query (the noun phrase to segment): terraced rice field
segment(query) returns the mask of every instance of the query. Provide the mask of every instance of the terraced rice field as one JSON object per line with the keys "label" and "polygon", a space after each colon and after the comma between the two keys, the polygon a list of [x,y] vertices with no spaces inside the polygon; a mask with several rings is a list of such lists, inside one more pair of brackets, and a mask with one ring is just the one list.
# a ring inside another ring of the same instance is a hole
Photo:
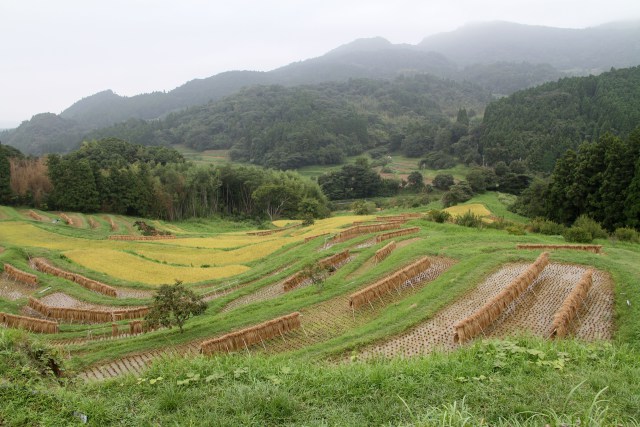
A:
{"label": "terraced rice field", "polygon": [[176,245],[172,245],[170,250],[166,247],[156,246],[137,250],[136,253],[146,258],[156,261],[187,266],[199,266],[204,265],[219,266],[245,263],[266,257],[270,255],[288,244],[300,241],[301,240],[289,237],[280,237],[282,238],[273,239],[246,245],[237,249],[222,250],[210,249],[199,249],[195,252],[192,247],[187,247]]}
{"label": "terraced rice field", "polygon": [[[372,256],[364,263],[357,269],[351,273],[345,278],[348,280],[352,280],[358,277],[367,271],[371,268],[376,265],[375,254]],[[407,246],[418,242],[423,240],[420,238],[410,238],[398,242],[396,246],[396,250],[401,249]],[[372,246],[375,244],[375,240],[369,240],[371,241],[365,242],[367,246]],[[384,246],[384,244],[381,244],[380,247]],[[362,246],[361,244],[357,246]]]}
{"label": "terraced rice field", "polygon": [[277,353],[295,350],[329,340],[357,327],[368,323],[379,314],[382,309],[416,292],[437,278],[453,264],[452,260],[444,258],[433,258],[429,269],[401,285],[397,290],[361,309],[353,310],[349,305],[349,294],[342,295],[302,310],[300,310],[301,316],[302,329],[288,334],[285,339],[266,342],[263,349],[256,345],[251,351],[271,353]]}
{"label": "terraced rice field", "polygon": [[14,301],[26,298],[34,294],[36,290],[33,286],[21,283],[11,279],[4,273],[0,273],[0,298],[5,300]]}
{"label": "terraced rice field", "polygon": [[[466,295],[439,312],[432,318],[405,333],[364,349],[361,353],[361,358],[402,356],[407,357],[428,353],[436,349],[451,350],[457,347],[453,339],[454,332],[453,325],[473,313],[487,301],[496,295],[523,271],[528,267],[526,263],[505,266],[493,274]],[[497,322],[484,332],[484,337],[499,337],[518,332],[527,332],[544,337],[550,337],[553,316],[571,290],[576,285],[587,268],[583,266],[558,264],[549,264],[525,294],[511,306]],[[593,278],[593,285],[575,326],[575,337],[586,340],[609,339],[612,333],[613,323],[613,305],[614,299],[611,279],[602,271],[595,271]]]}
{"label": "terraced rice field", "polygon": [[[302,329],[287,333],[282,339],[276,338],[251,346],[245,350],[251,354],[258,353],[278,353],[290,351],[326,341],[345,332],[350,329],[365,324],[377,316],[383,308],[418,291],[436,278],[452,265],[454,261],[444,258],[433,258],[429,268],[399,287],[396,293],[390,294],[382,300],[373,302],[369,307],[355,311],[350,308],[348,294],[338,296],[310,307],[301,311],[301,317]],[[93,366],[82,373],[80,378],[89,379],[100,379],[109,378],[130,372],[138,373],[149,363],[155,359],[170,355],[193,355],[199,353],[199,345],[202,340],[197,340],[185,344],[161,350],[155,350],[125,357],[102,365]]]}
{"label": "terraced rice field", "polygon": [[154,350],[128,356],[118,359],[102,365],[92,367],[82,372],[77,376],[81,379],[90,381],[93,380],[102,380],[115,377],[126,374],[140,374],[150,363],[163,357],[169,357],[177,355],[185,356],[198,354],[200,346],[200,340],[172,348]]}
{"label": "terraced rice field", "polygon": [[[252,293],[236,299],[223,308],[222,312],[227,312],[242,306],[258,302],[265,301],[275,298],[285,293],[282,282],[277,282],[264,287]],[[297,286],[296,290],[302,288],[312,285],[311,279],[307,279],[301,284]],[[341,267],[355,258],[352,256],[344,262],[334,267],[337,269]]]}
{"label": "terraced rice field", "polygon": [[194,268],[190,266],[181,267],[163,264],[146,260],[129,253],[106,249],[97,249],[95,250],[76,250],[63,252],[69,259],[85,267],[95,271],[107,274],[112,277],[126,281],[142,283],[150,285],[159,285],[171,282],[175,279],[188,283],[201,282],[201,281],[224,278],[237,275],[249,270],[249,267],[241,265],[229,265],[221,267]]}
{"label": "terraced rice field", "polygon": [[[110,322],[86,326],[62,322],[59,335],[44,338],[69,349],[70,355],[79,362],[82,379],[102,379],[128,372],[140,373],[149,362],[170,354],[195,355],[202,341],[239,329],[239,323],[246,326],[296,311],[301,312],[301,328],[242,350],[252,355],[314,352],[330,358],[341,357],[350,344],[343,341],[358,337],[359,358],[366,359],[381,356],[410,356],[424,354],[439,348],[451,350],[459,346],[453,342],[453,324],[473,313],[512,281],[528,264],[523,261],[534,257],[533,251],[518,251],[515,246],[524,238],[493,230],[474,230],[449,224],[431,224],[422,219],[411,220],[418,233],[396,238],[396,248],[381,263],[374,263],[374,253],[388,242],[376,243],[376,233],[359,236],[352,241],[337,242],[337,253],[348,249],[355,262],[342,266],[326,284],[329,295],[318,292],[284,292],[282,272],[301,264],[300,260],[324,258],[324,241],[358,221],[372,221],[376,216],[340,216],[316,221],[312,226],[286,229],[272,235],[247,235],[248,229],[227,226],[234,232],[201,231],[191,223],[175,224],[147,221],[156,227],[172,231],[176,239],[153,241],[107,241],[107,235],[132,233],[132,219],[115,215],[87,215],[66,213],[78,226],[52,225],[44,212],[42,222],[25,216],[24,212],[3,208],[0,220],[0,246],[8,248],[0,258],[38,275],[38,287],[28,287],[0,277],[0,302],[9,312],[20,313],[28,296],[42,297],[44,303],[58,307],[110,310],[121,304],[147,305],[158,286],[179,278],[211,304],[204,315],[186,326],[184,335],[163,329],[128,338],[125,322],[119,325],[124,334],[112,338]],[[608,266],[617,249],[608,245],[605,255],[557,251],[543,273],[498,321],[484,331],[484,336],[496,337],[525,332],[549,338],[553,315],[590,264]],[[603,269],[595,270],[591,289],[571,330],[572,335],[585,340],[610,339],[614,332],[614,298],[612,278]],[[146,301],[119,301],[111,295],[98,294],[72,282],[30,269],[27,255],[49,259],[63,269],[76,272],[117,288],[117,298],[144,299]],[[352,310],[349,295],[399,271],[402,266],[428,257],[432,264],[414,277],[382,294],[373,296]],[[491,215],[482,203],[455,207],[462,215],[469,209],[482,216]],[[379,337],[375,328],[386,321],[400,335]],[[426,320],[416,312],[424,307],[434,314]],[[470,265],[483,267],[470,281]],[[274,221],[275,226],[286,227],[298,221]],[[309,279],[298,284],[298,288],[312,285]],[[305,238],[324,235],[306,244]],[[248,285],[261,286],[248,294]]]}

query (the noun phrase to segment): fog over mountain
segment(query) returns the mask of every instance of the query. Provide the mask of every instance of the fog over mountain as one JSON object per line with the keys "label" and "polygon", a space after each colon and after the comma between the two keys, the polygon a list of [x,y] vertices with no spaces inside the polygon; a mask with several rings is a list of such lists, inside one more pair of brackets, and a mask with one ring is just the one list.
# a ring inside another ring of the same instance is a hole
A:
{"label": "fog over mountain", "polygon": [[[607,22],[640,19],[640,3],[634,0],[533,0],[522,2],[499,0],[475,1],[367,0],[307,2],[280,0],[217,2],[186,0],[179,2],[113,0],[107,3],[60,0],[54,3],[40,0],[5,0],[0,3],[0,14],[4,19],[0,30],[3,77],[0,81],[0,127],[13,127],[39,112],[59,113],[81,98],[110,89],[117,94],[130,97],[141,93],[168,92],[194,78],[202,79],[232,70],[270,71],[297,61],[321,56],[338,46],[360,38],[383,37],[392,44],[416,45],[430,36],[455,30],[467,22],[516,22],[520,24],[572,29],[591,28]],[[460,66],[459,62],[445,53],[446,58]]]}
{"label": "fog over mountain", "polygon": [[55,119],[48,115],[35,116],[30,122],[23,123],[18,130],[0,133],[0,140],[31,153],[43,153],[63,140],[80,140],[88,131],[131,119],[150,120],[160,118],[171,112],[221,99],[248,86],[274,84],[288,86],[347,80],[355,78],[390,79],[403,75],[429,74],[443,78],[474,83],[497,95],[505,95],[565,76],[596,74],[614,67],[618,68],[640,64],[640,21],[633,23],[614,23],[586,29],[566,29],[498,22],[468,24],[455,31],[429,36],[416,45],[392,43],[382,37],[364,38],[339,46],[321,56],[296,62],[267,72],[249,71],[228,71],[206,78],[192,80],[168,92],[156,92],[127,97],[106,90],[79,100],[65,110]]}
{"label": "fog over mountain", "polygon": [[546,63],[562,71],[587,72],[597,73],[607,70],[611,67],[626,67],[638,65],[640,61],[640,21],[635,22],[613,23],[587,29],[570,29],[523,25],[506,22],[477,23],[466,25],[456,31],[438,34],[426,38],[417,46],[426,51],[435,51],[445,54],[451,60],[461,65],[504,61],[515,62]]}

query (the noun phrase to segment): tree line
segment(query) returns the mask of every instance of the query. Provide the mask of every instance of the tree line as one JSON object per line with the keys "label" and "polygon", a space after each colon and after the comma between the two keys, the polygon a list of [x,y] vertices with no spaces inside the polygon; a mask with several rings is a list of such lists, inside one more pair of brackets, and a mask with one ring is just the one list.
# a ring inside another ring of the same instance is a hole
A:
{"label": "tree line", "polygon": [[580,216],[585,215],[598,222],[609,231],[624,227],[640,228],[640,128],[636,128],[626,139],[608,134],[601,136],[596,142],[584,142],[575,151],[569,148],[557,162],[549,179],[537,179],[521,195],[513,208],[517,212],[532,217],[541,216],[562,224],[571,224]]}
{"label": "tree line", "polygon": [[28,204],[47,209],[87,212],[105,212],[171,220],[224,215],[245,218],[276,218],[283,215],[292,218],[322,217],[328,215],[327,200],[318,185],[294,172],[285,172],[249,166],[226,165],[218,167],[197,166],[184,160],[181,154],[171,148],[142,146],[111,138],[102,140],[85,142],[79,150],[63,156],[55,154],[47,157],[46,161],[15,155],[0,154],[0,170],[9,169],[10,182],[0,181],[0,191],[3,203]]}

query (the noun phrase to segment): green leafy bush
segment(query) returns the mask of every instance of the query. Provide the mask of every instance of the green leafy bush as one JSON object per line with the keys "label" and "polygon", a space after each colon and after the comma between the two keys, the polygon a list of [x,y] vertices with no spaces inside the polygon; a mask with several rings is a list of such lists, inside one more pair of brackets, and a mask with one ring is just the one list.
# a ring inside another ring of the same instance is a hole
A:
{"label": "green leafy bush", "polygon": [[562,235],[566,227],[553,221],[543,218],[537,217],[532,220],[530,226],[530,230],[533,232],[542,234],[547,235]]}
{"label": "green leafy bush", "polygon": [[563,234],[564,239],[568,242],[581,243],[591,243],[593,240],[593,236],[591,232],[587,229],[579,227],[573,226],[565,230]]}
{"label": "green leafy bush", "polygon": [[590,232],[593,239],[604,238],[608,238],[608,233],[604,230],[600,224],[586,215],[580,215],[574,222],[572,227],[581,228]]}
{"label": "green leafy bush", "polygon": [[64,371],[62,354],[59,350],[37,339],[30,336],[27,332],[13,329],[1,329],[0,334],[0,377],[11,381],[24,382],[36,381],[42,379],[60,377]]}
{"label": "green leafy bush", "polygon": [[469,185],[463,181],[450,187],[449,191],[443,194],[441,201],[445,207],[453,206],[466,201],[473,197],[473,191]]}
{"label": "green leafy bush", "polygon": [[303,227],[314,225],[315,221],[313,215],[307,214],[306,213],[303,217],[302,226],[305,226]]}
{"label": "green leafy bush", "polygon": [[467,211],[465,214],[456,216],[454,219],[455,224],[467,227],[477,228],[481,228],[483,223],[482,222],[482,217],[471,212],[472,211]]}
{"label": "green leafy bush", "polygon": [[640,233],[634,229],[627,227],[622,228],[617,228],[614,233],[614,237],[618,240],[636,243],[640,242]]}
{"label": "green leafy bush", "polygon": [[505,228],[506,231],[511,235],[524,235],[526,234],[525,230],[524,225],[518,224],[514,224]]}
{"label": "green leafy bush", "polygon": [[483,224],[487,228],[499,230],[503,230],[509,227],[513,226],[518,225],[512,221],[507,220],[503,217],[496,217],[493,221]]}
{"label": "green leafy bush", "polygon": [[352,203],[351,208],[356,215],[368,215],[373,213],[376,209],[376,204],[372,202],[368,202],[361,200],[359,200]]}
{"label": "green leafy bush", "polygon": [[432,185],[437,189],[447,191],[450,187],[454,185],[454,179],[453,175],[449,174],[437,174],[432,181]]}
{"label": "green leafy bush", "polygon": [[442,210],[432,209],[434,210],[429,210],[426,214],[426,218],[430,221],[431,221],[439,223],[443,223],[447,221],[451,218],[451,214],[449,212]]}

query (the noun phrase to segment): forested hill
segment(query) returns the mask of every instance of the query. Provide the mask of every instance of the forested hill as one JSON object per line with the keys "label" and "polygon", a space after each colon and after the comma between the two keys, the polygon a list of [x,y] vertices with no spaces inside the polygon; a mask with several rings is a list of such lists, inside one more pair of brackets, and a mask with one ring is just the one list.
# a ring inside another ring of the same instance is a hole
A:
{"label": "forested hill", "polygon": [[485,111],[483,132],[481,143],[485,160],[492,164],[498,161],[525,160],[532,170],[550,171],[559,157],[569,148],[575,149],[582,141],[595,141],[607,132],[624,137],[640,124],[640,66],[626,69],[615,70],[596,76],[563,79],[534,88],[518,92],[489,105]]}
{"label": "forested hill", "polygon": [[184,144],[198,150],[232,148],[232,159],[283,169],[295,168],[310,164],[336,164],[342,162],[345,156],[359,154],[366,150],[379,148],[385,151],[401,149],[408,155],[419,156],[433,150],[438,134],[444,132],[440,137],[441,144],[447,145],[465,135],[459,129],[451,131],[451,117],[456,117],[459,110],[480,113],[490,98],[489,93],[471,84],[463,84],[427,76],[415,76],[389,81],[359,79],[343,83],[329,83],[291,88],[279,86],[265,86],[249,88],[223,100],[169,115],[166,119],[153,122],[131,121],[97,131],[89,136],[95,138],[114,136],[136,143],[150,145]]}
{"label": "forested hill", "polygon": [[[376,43],[374,48],[369,47],[367,42],[357,41],[320,57],[293,63],[268,72],[240,71],[224,72],[208,78],[192,80],[177,88],[166,93],[158,92],[127,97],[117,95],[111,91],[105,91],[80,100],[61,113],[61,117],[75,121],[90,129],[106,126],[132,118],[149,120],[160,117],[170,112],[215,101],[237,92],[244,87],[273,84],[291,86],[337,81],[345,81],[352,78],[392,79],[404,74],[427,73],[442,77],[454,77],[456,66],[441,55],[408,48],[407,46]],[[522,72],[510,70],[510,73]]]}
{"label": "forested hill", "polygon": [[273,79],[269,77],[267,73],[248,71],[233,71],[221,73],[208,78],[191,80],[183,85],[168,92],[156,92],[128,97],[120,96],[109,90],[104,91],[79,100],[60,114],[62,118],[78,122],[86,129],[93,129],[106,126],[132,118],[143,119],[154,119],[173,111],[196,105],[200,105],[222,98],[238,91],[243,87],[247,86],[272,83]]}

